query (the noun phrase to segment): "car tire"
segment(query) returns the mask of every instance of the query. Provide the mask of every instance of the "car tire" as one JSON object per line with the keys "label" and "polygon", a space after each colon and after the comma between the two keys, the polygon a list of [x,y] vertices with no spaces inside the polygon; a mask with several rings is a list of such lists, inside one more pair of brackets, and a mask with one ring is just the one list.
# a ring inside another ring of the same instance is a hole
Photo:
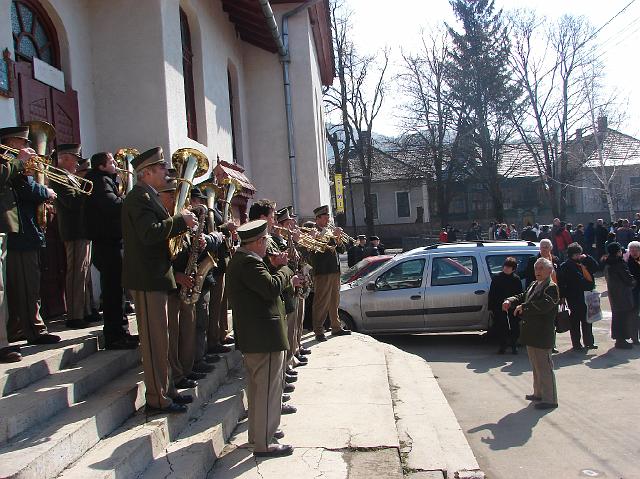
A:
{"label": "car tire", "polygon": [[352,331],[357,331],[357,329],[355,323],[349,314],[344,311],[340,310],[339,311],[339,318],[343,328],[348,329]]}

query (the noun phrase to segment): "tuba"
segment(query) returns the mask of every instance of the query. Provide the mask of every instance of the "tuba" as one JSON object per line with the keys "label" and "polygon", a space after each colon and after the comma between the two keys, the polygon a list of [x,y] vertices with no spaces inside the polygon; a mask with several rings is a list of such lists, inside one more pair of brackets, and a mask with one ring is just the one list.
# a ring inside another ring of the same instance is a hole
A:
{"label": "tuba", "polygon": [[[196,149],[190,148],[183,148],[175,151],[172,155],[172,163],[177,172],[178,187],[173,215],[175,215],[182,211],[187,205],[191,189],[195,178],[203,175],[209,171],[209,160],[205,154]],[[174,258],[182,249],[183,235],[179,235],[169,240],[169,246],[171,257]]]}
{"label": "tuba", "polygon": [[[224,196],[223,219],[222,217],[223,223],[227,223],[229,221],[233,221],[233,216],[231,208],[231,202],[234,196],[242,190],[242,186],[237,179],[228,177],[222,180],[222,188],[226,187]],[[233,239],[231,235],[229,237],[225,237],[226,246],[230,254],[232,254],[233,248]]]}
{"label": "tuba", "polygon": [[122,148],[118,150],[114,156],[117,166],[117,174],[120,180],[119,182],[118,189],[119,195],[122,196],[130,192],[133,187],[136,183],[136,176],[132,165],[132,161],[140,152],[134,148]]}
{"label": "tuba", "polygon": [[[49,122],[33,120],[26,123],[29,128],[29,137],[34,149],[39,156],[45,157],[48,143],[55,138],[55,129]],[[47,207],[46,203],[42,203],[37,207],[36,216],[38,224],[44,232],[47,225]],[[44,167],[36,172],[34,178],[38,184],[45,185],[45,178]]]}

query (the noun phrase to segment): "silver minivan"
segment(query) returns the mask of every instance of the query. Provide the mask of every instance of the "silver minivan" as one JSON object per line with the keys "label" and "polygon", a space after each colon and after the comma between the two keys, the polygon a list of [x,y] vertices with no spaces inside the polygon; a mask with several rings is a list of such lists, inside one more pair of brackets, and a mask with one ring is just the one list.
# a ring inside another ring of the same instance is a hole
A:
{"label": "silver minivan", "polygon": [[522,278],[530,257],[538,254],[539,248],[537,243],[522,241],[480,241],[449,244],[439,244],[415,249],[397,256],[369,275],[342,286],[339,307],[340,317],[346,326],[363,333],[401,333],[487,330],[489,325],[487,301],[492,276],[500,272],[505,258],[512,255],[518,262],[517,274]]}

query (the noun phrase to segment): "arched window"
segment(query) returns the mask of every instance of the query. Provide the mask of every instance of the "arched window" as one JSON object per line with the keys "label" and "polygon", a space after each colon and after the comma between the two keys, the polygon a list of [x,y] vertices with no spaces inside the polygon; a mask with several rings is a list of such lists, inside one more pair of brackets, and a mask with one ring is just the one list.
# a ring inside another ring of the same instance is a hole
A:
{"label": "arched window", "polygon": [[34,0],[13,0],[11,4],[11,18],[15,55],[16,59],[30,62],[37,58],[55,67],[59,67],[57,38],[55,30],[48,17],[38,2]]}
{"label": "arched window", "polygon": [[197,141],[198,137],[197,132],[197,121],[195,103],[194,85],[193,64],[193,53],[191,41],[191,36],[187,16],[181,7],[180,12],[180,18],[182,49],[183,72],[186,113],[188,137]]}

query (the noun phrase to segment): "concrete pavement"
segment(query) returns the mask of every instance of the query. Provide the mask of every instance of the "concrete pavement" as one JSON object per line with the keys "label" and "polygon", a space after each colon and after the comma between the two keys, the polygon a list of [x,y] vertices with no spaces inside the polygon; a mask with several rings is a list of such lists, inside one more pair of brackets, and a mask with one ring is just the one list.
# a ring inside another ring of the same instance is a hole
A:
{"label": "concrete pavement", "polygon": [[[283,416],[281,427],[287,436],[280,442],[295,445],[293,456],[265,460],[253,458],[247,440],[246,421],[241,422],[208,478],[225,479],[233,478],[262,479],[281,477],[285,470],[288,477],[361,478],[379,478],[426,477],[433,478],[454,477],[458,469],[477,468],[477,464],[460,428],[426,362],[367,336],[355,334],[350,336],[333,338],[317,345],[314,340],[307,339],[307,344],[312,346],[309,365],[298,368],[299,378],[290,403],[299,408],[296,414]],[[461,477],[482,477],[479,472],[474,475]]]}

